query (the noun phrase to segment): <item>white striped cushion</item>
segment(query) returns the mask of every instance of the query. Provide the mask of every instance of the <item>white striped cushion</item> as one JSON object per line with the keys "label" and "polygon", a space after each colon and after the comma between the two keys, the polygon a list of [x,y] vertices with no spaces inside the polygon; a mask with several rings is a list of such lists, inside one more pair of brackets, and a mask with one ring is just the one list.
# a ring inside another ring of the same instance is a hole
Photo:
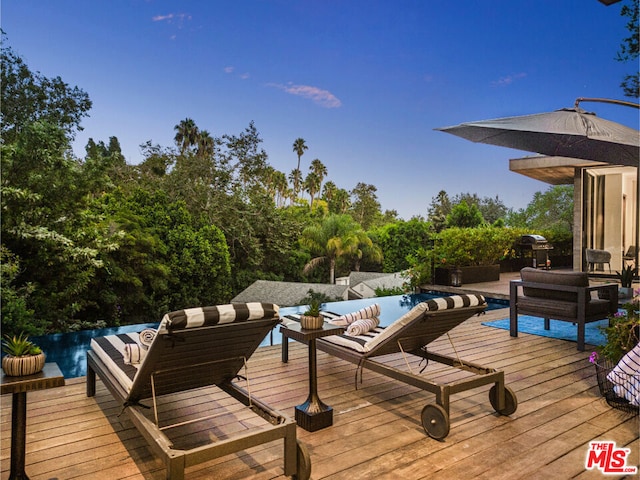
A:
{"label": "white striped cushion", "polygon": [[640,406],[640,343],[626,354],[607,376],[609,380],[614,386],[614,391],[616,395],[622,398],[626,398],[632,405]]}
{"label": "white striped cushion", "polygon": [[137,344],[138,334],[133,332],[126,334],[111,335],[92,339],[90,345],[92,350],[100,359],[111,373],[125,390],[129,391],[140,364],[125,364],[125,345],[132,344]]}

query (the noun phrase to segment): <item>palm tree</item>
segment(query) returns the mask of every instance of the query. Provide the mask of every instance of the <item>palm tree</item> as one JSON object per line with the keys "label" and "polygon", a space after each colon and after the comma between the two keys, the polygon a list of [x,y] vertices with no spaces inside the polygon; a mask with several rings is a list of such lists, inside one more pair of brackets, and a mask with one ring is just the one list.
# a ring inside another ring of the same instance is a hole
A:
{"label": "palm tree", "polygon": [[215,140],[207,130],[201,130],[197,136],[197,148],[196,155],[203,157],[208,157],[212,156],[214,152]]}
{"label": "palm tree", "polygon": [[349,199],[350,197],[349,193],[345,189],[337,188],[333,193],[333,202],[330,202],[330,212],[333,205],[333,211],[340,214],[344,214],[348,210],[350,203]]}
{"label": "palm tree", "polygon": [[333,181],[327,181],[322,189],[322,195],[325,200],[329,203],[330,203],[337,189],[337,187]]}
{"label": "palm tree", "polygon": [[288,184],[286,176],[283,172],[273,169],[270,180],[273,189],[274,195],[274,201],[276,206],[279,207],[283,206],[285,196],[288,189]]}
{"label": "palm tree", "polygon": [[378,245],[374,244],[364,230],[359,235],[359,242],[352,258],[354,262],[354,270],[359,273],[360,269],[360,265],[363,258],[365,258],[371,261],[381,263],[383,260],[383,255],[382,251]]}
{"label": "palm tree", "polygon": [[176,132],[174,139],[179,148],[181,153],[183,153],[192,146],[197,145],[198,137],[198,128],[193,120],[189,118],[186,118],[173,128]]}
{"label": "palm tree", "polygon": [[329,263],[329,280],[332,285],[335,281],[335,271],[336,261],[342,257],[351,257],[356,251],[363,233],[362,229],[353,219],[350,215],[338,215],[332,214],[323,220],[319,226],[310,226],[304,229],[299,242],[311,251],[312,255],[317,255],[304,266],[303,273],[307,273],[324,263]]}
{"label": "palm tree", "polygon": [[293,183],[294,187],[292,191],[291,202],[292,206],[297,196],[297,187],[301,182],[302,178],[302,174],[300,170],[298,169],[293,169],[289,175],[289,180]]}
{"label": "palm tree", "polygon": [[305,189],[310,195],[310,210],[312,210],[314,198],[316,193],[320,190],[321,178],[314,172],[310,172],[305,179],[304,184]]}
{"label": "palm tree", "polygon": [[[300,171],[300,165],[301,157],[308,148],[303,138],[297,138],[293,144],[293,150],[297,155],[298,160],[297,165],[297,170]],[[293,187],[294,192],[294,196],[297,196],[298,192],[299,182],[295,180]]]}
{"label": "palm tree", "polygon": [[322,181],[326,176],[328,172],[326,167],[320,160],[316,158],[311,163],[309,168],[319,179],[319,183],[317,192],[321,191]]}

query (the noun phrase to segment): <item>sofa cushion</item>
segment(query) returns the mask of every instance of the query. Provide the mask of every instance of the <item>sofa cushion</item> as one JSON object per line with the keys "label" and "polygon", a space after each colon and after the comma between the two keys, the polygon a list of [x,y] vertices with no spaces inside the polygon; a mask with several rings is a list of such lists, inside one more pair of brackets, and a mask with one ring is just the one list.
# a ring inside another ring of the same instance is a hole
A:
{"label": "sofa cushion", "polygon": [[[584,272],[562,271],[552,271],[538,270],[530,267],[526,267],[520,271],[522,280],[526,282],[530,282],[578,287],[589,287],[588,273]],[[523,292],[525,296],[572,302],[577,302],[577,292],[570,292],[549,290],[527,287],[523,287]],[[590,301],[588,296],[587,301]]]}
{"label": "sofa cushion", "polygon": [[[562,318],[575,319],[577,315],[578,306],[577,302],[573,302],[549,299],[542,301],[538,298],[525,296],[518,299],[518,307],[519,313],[525,313],[545,318]],[[610,304],[608,300],[593,300],[586,305],[585,317],[589,318],[597,317],[604,319],[609,313]]]}

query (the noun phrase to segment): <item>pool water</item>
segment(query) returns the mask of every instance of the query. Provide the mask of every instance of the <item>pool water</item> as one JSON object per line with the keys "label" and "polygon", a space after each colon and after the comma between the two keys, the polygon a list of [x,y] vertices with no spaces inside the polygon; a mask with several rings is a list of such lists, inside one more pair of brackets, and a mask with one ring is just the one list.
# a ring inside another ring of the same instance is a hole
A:
{"label": "pool water", "polygon": [[[46,353],[47,361],[57,363],[65,378],[73,378],[86,375],[86,354],[92,338],[115,334],[141,331],[145,328],[157,328],[158,323],[148,323],[101,329],[49,335],[30,338]],[[434,292],[430,293],[412,294],[334,302],[323,304],[322,309],[341,315],[355,311],[377,302],[381,307],[380,326],[387,326],[419,303],[430,299],[446,295]],[[260,346],[264,346],[281,343],[279,329],[275,328],[270,335],[266,336]],[[508,301],[487,298],[488,310],[508,307]],[[306,305],[295,307],[284,307],[280,309],[281,316],[299,313],[306,311]]]}

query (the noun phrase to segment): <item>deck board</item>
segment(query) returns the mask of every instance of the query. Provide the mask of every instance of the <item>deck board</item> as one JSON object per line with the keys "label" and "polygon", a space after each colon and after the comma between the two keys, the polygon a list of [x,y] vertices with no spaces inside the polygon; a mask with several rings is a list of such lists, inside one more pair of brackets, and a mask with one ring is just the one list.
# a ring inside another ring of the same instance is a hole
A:
{"label": "deck board", "polygon": [[[318,391],[323,401],[334,408],[334,426],[313,433],[298,429],[298,436],[312,455],[312,479],[428,479],[602,478],[600,471],[586,471],[584,466],[589,440],[614,440],[619,447],[632,448],[628,465],[640,465],[639,417],[632,418],[612,409],[599,397],[594,368],[587,362],[590,351],[578,352],[574,343],[522,334],[516,340],[503,330],[483,326],[479,323],[508,316],[508,310],[498,310],[468,321],[449,332],[455,350],[446,335],[429,345],[431,350],[504,371],[507,384],[518,396],[518,410],[510,417],[497,416],[488,400],[489,385],[455,395],[451,399],[451,432],[443,442],[427,437],[420,423],[421,408],[434,401],[434,395],[366,370],[356,390],[354,365],[318,352]],[[84,378],[68,380],[65,387],[28,393],[27,472],[32,480],[99,479],[111,480],[165,479],[164,464],[152,455],[146,443],[99,380],[95,397],[86,398]],[[280,363],[280,346],[261,348],[248,361],[252,395],[293,417],[294,406],[305,401],[308,386],[306,346],[291,341],[289,364]],[[214,408],[219,414],[214,420],[176,430],[176,441],[193,441],[201,436],[229,434],[259,423],[250,412],[215,387],[164,397],[159,408],[162,421],[177,421]],[[274,442],[187,469],[188,479],[283,479],[282,443]],[[11,395],[3,395],[0,404],[0,448],[1,479],[9,478]],[[449,380],[461,374],[437,364],[428,366],[425,373],[430,379]],[[391,355],[385,360],[400,367],[405,363],[401,355]],[[419,368],[418,361],[410,361],[411,368]]]}

